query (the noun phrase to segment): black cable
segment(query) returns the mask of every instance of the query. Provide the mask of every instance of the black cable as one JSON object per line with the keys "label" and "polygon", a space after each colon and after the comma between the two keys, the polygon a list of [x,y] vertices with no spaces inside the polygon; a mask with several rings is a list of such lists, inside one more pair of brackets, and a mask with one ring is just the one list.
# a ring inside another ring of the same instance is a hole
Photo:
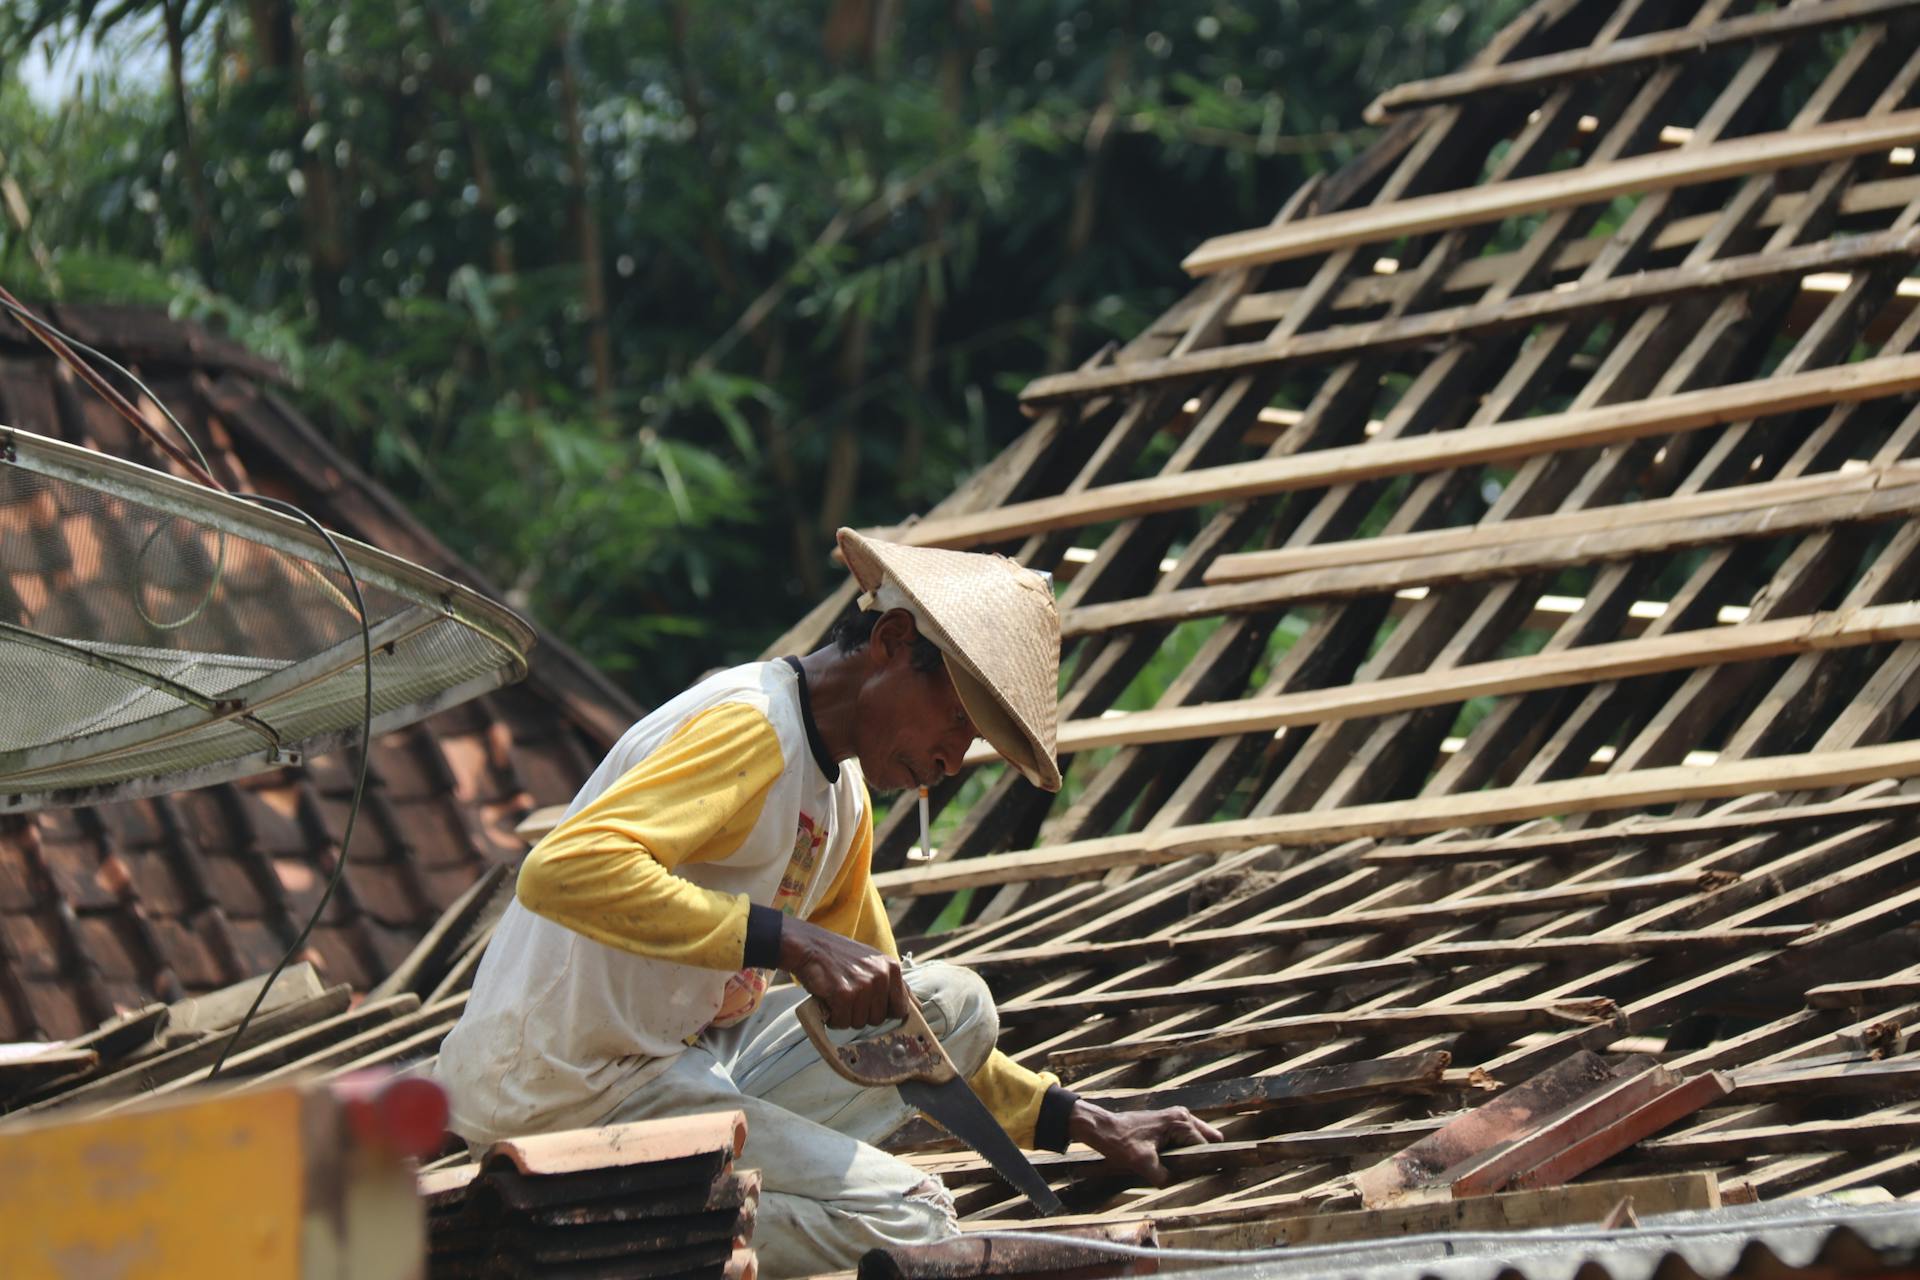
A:
{"label": "black cable", "polygon": [[300,932],[263,983],[247,1011],[234,1030],[205,1079],[215,1079],[277,979],[308,939],[344,876],[352,833],[361,807],[371,754],[371,721],[374,696],[369,619],[359,582],[350,562],[332,534],[303,510],[279,499],[256,495],[234,494],[256,504],[278,508],[304,521],[330,545],[348,578],[360,624],[363,652],[364,699],[361,732],[361,758],[335,865],[320,898]]}
{"label": "black cable", "polygon": [[[363,650],[364,697],[361,730],[361,758],[336,860],[320,898],[300,932],[266,978],[248,1010],[236,1026],[205,1079],[216,1078],[277,979],[310,936],[343,879],[350,843],[363,799],[371,752],[371,722],[374,697],[369,616],[356,572],[334,535],[304,510],[282,499],[230,491],[230,496],[278,510],[304,522],[329,545],[349,583],[360,627]],[[66,344],[99,360],[129,380],[164,416],[191,448],[203,471],[211,477],[212,471],[196,440],[177,417],[141,379],[111,357],[72,337],[2,294],[0,305],[31,324],[38,324]],[[55,354],[65,361],[70,356],[55,349]],[[93,381],[81,373],[90,387]],[[224,531],[221,544],[224,562]]]}

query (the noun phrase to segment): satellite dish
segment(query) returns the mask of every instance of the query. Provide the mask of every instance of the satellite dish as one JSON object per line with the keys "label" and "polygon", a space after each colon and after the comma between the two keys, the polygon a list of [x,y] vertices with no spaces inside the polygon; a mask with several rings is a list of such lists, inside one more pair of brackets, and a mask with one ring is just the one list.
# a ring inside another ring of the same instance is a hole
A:
{"label": "satellite dish", "polygon": [[[364,709],[362,625],[337,557],[324,538],[300,521],[166,473],[27,432],[0,427],[0,813],[106,802],[201,786],[284,765],[357,739]],[[510,610],[417,565],[344,537],[338,540],[362,586],[374,655],[373,731],[386,732],[525,676],[534,631]]]}

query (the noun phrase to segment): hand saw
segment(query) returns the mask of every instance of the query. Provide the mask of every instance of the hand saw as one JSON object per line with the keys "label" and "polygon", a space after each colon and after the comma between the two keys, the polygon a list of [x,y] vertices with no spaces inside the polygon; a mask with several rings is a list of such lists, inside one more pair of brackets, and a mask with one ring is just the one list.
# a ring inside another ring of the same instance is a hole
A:
{"label": "hand saw", "polygon": [[823,1059],[843,1078],[866,1087],[896,1086],[901,1096],[983,1157],[1011,1186],[1031,1201],[1044,1217],[1063,1212],[1063,1207],[1048,1185],[955,1068],[927,1024],[916,1002],[908,995],[909,1015],[899,1027],[838,1046],[829,1039],[825,1007],[813,997],[799,1007],[798,1018]]}

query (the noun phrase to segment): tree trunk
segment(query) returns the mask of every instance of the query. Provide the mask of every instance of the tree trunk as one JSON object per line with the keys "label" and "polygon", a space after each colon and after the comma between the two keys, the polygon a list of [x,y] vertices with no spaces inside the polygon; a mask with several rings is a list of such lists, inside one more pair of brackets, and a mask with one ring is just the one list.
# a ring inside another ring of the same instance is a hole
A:
{"label": "tree trunk", "polygon": [[331,164],[323,148],[307,149],[305,141],[317,119],[306,87],[296,18],[291,0],[248,0],[259,64],[281,77],[295,117],[294,135],[289,141],[298,157],[305,188],[302,203],[311,295],[321,327],[328,333],[337,331],[340,318],[340,286],[348,261]]}
{"label": "tree trunk", "polygon": [[1116,112],[1118,96],[1130,73],[1133,22],[1131,8],[1108,60],[1102,100],[1089,123],[1084,143],[1087,159],[1077,186],[1066,239],[1063,276],[1066,291],[1053,308],[1047,367],[1050,372],[1065,369],[1071,360],[1073,336],[1079,322],[1081,303],[1074,275],[1092,241],[1101,175]]}
{"label": "tree trunk", "polygon": [[162,9],[168,54],[170,85],[179,138],[180,154],[189,204],[196,263],[203,279],[210,288],[217,288],[217,260],[210,201],[207,193],[204,167],[193,128],[185,82],[183,18],[187,0],[163,0]]}
{"label": "tree trunk", "polygon": [[559,56],[560,81],[567,134],[567,152],[572,214],[581,270],[582,295],[586,313],[587,341],[592,368],[595,408],[603,417],[610,413],[613,384],[613,363],[603,270],[603,252],[599,222],[593,206],[593,183],[584,140],[576,49],[565,0],[550,0],[555,48]]}

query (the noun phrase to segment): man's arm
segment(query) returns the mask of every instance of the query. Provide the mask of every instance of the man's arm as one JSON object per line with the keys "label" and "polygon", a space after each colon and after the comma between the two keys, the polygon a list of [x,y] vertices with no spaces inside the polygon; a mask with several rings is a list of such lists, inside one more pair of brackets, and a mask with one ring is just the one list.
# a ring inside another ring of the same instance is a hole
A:
{"label": "man's arm", "polygon": [[[1222,1139],[1219,1131],[1195,1118],[1185,1107],[1149,1112],[1110,1112],[1067,1091],[1052,1073],[1032,1072],[996,1049],[968,1083],[1013,1139],[1022,1146],[1064,1150],[1073,1140],[1082,1142],[1159,1186],[1169,1177],[1158,1157],[1159,1149]],[[786,920],[787,933],[825,934],[805,959],[826,969],[841,965],[865,994],[847,997],[850,1016],[871,1017],[869,1021],[846,1021],[833,1025],[862,1026],[905,1014],[905,991],[897,959],[897,947],[881,901],[870,880],[871,818],[866,817],[840,874],[810,922]],[[795,973],[797,983],[819,995],[812,982]]]}
{"label": "man's arm", "polygon": [[783,757],[775,730],[754,706],[728,702],[698,714],[583,809],[567,818],[528,855],[519,872],[515,893],[526,908],[602,943],[644,956],[718,970],[736,970],[751,961],[749,940],[768,937],[768,908],[754,908],[746,895],[711,891],[670,873],[682,864],[725,857],[741,845],[757,821],[769,787],[782,771]]}

